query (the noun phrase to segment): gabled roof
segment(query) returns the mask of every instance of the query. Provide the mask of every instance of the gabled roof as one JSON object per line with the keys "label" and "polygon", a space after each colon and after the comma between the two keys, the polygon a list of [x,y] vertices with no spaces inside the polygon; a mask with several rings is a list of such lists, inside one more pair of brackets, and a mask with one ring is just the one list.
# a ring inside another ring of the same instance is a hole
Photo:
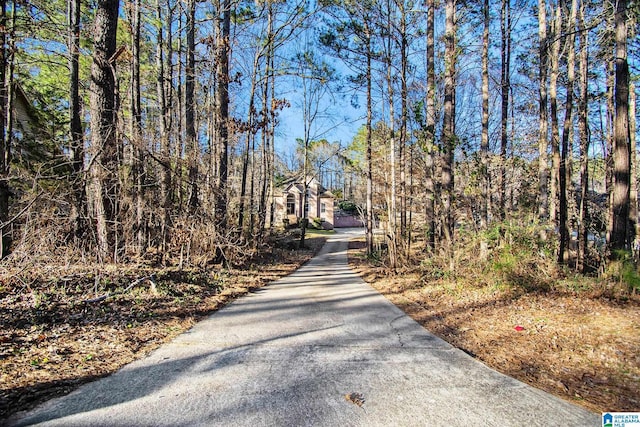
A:
{"label": "gabled roof", "polygon": [[[278,187],[281,189],[282,193],[288,193],[293,190],[301,195],[304,190],[304,185],[301,175],[295,175],[284,180]],[[316,178],[307,178],[307,182],[309,187],[313,187],[315,186],[320,197],[331,197],[333,198],[336,197],[332,194],[318,182]]]}

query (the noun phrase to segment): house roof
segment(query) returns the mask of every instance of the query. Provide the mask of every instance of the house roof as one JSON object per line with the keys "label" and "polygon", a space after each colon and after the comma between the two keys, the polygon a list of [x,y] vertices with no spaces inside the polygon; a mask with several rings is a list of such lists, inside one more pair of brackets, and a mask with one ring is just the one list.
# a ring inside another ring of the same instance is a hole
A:
{"label": "house roof", "polygon": [[[304,185],[302,181],[302,177],[298,175],[299,176],[293,176],[284,180],[279,186],[281,193],[284,194],[295,192],[299,194],[302,194],[304,190]],[[325,188],[318,182],[316,178],[311,178],[308,182],[308,186],[317,186],[318,193],[320,198],[335,198],[335,196]]]}

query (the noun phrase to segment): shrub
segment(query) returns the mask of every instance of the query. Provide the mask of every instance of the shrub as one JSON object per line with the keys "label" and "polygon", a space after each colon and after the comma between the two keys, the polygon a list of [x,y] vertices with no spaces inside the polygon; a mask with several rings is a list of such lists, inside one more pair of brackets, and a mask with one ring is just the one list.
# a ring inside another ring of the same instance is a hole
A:
{"label": "shrub", "polygon": [[358,207],[354,202],[346,200],[345,200],[338,202],[338,206],[341,210],[345,212],[353,215],[358,214]]}

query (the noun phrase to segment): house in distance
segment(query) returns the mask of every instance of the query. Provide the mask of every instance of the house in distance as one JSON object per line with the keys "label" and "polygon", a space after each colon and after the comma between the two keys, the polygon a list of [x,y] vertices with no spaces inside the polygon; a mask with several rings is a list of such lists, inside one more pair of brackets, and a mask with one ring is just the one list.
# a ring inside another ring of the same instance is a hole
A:
{"label": "house in distance", "polygon": [[301,218],[309,218],[309,225],[314,224],[326,229],[334,229],[334,208],[335,196],[321,185],[316,178],[307,178],[307,202],[305,207],[304,198],[304,183],[300,177],[296,177],[284,181],[279,187],[275,196],[275,217],[276,223],[287,225],[298,224]]}

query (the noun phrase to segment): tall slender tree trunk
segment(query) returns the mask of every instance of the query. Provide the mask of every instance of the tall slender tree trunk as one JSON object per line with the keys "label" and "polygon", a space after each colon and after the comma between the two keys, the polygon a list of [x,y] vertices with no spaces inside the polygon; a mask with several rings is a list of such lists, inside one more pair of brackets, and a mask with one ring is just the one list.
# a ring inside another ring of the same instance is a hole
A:
{"label": "tall slender tree trunk", "polygon": [[79,74],[80,66],[79,62],[80,54],[80,12],[81,4],[80,0],[68,0],[68,20],[69,30],[68,39],[70,82],[69,87],[70,91],[69,98],[69,132],[73,174],[72,179],[74,186],[73,196],[74,200],[73,208],[74,226],[74,236],[80,240],[87,230],[87,203],[85,181],[83,172],[84,166],[84,132],[81,119],[81,102],[79,90],[80,86]]}
{"label": "tall slender tree trunk", "polygon": [[218,4],[218,35],[216,51],[216,79],[217,89],[216,94],[217,100],[216,104],[217,108],[216,115],[216,134],[219,139],[219,160],[218,173],[216,185],[215,219],[217,234],[223,234],[227,228],[227,191],[228,169],[228,152],[229,148],[228,133],[229,103],[229,61],[230,47],[229,42],[230,32],[231,0],[220,0]]}
{"label": "tall slender tree trunk", "polygon": [[386,79],[389,101],[389,153],[390,175],[390,192],[388,206],[388,228],[387,232],[388,246],[389,262],[392,269],[396,268],[397,264],[397,172],[396,170],[397,164],[396,153],[397,155],[395,121],[395,104],[394,100],[395,94],[393,82],[393,69],[392,65],[393,57],[393,46],[392,37],[393,27],[391,1],[387,1],[387,31],[388,33],[386,43]]}
{"label": "tall slender tree trunk", "polygon": [[367,21],[365,21],[366,53],[367,106],[366,129],[367,129],[366,142],[366,162],[367,166],[366,177],[366,236],[367,254],[370,255],[374,253],[373,229],[374,225],[373,200],[373,176],[372,153],[372,60],[372,43],[371,39],[372,35],[369,27]]}
{"label": "tall slender tree trunk", "polygon": [[144,168],[145,154],[142,132],[141,91],[140,62],[141,13],[140,8],[140,0],[135,0],[132,5],[131,22],[132,31],[131,36],[132,53],[131,68],[131,134],[133,142],[134,154],[132,169],[135,181],[134,186],[136,221],[136,244],[139,256],[146,250],[146,239],[144,209],[144,180],[145,172]]}
{"label": "tall slender tree trunk", "polygon": [[[605,160],[606,166],[605,179],[608,203],[606,240],[608,243],[611,239],[613,223],[613,207],[614,181],[614,138],[615,90],[615,57],[611,57],[606,62],[607,107],[606,112],[606,155]],[[614,28],[614,14],[610,15],[607,20],[610,28]],[[613,2],[610,7],[614,7]],[[613,50],[613,42],[611,48]]]}
{"label": "tall slender tree trunk", "polygon": [[266,224],[268,212],[268,194],[271,177],[270,146],[270,140],[269,133],[270,129],[269,90],[268,63],[269,59],[267,57],[266,66],[267,68],[263,83],[261,86],[263,103],[262,110],[262,114],[264,122],[261,134],[261,164],[260,191],[258,206],[257,243],[261,242],[266,230]]}
{"label": "tall slender tree trunk", "polygon": [[[483,27],[482,50],[482,113],[481,154],[481,164],[480,166],[482,175],[481,192],[481,209],[480,222],[483,229],[487,227],[489,220],[488,216],[489,212],[489,146],[489,75],[490,15],[489,0],[483,0]],[[487,251],[484,244],[482,253]]]}
{"label": "tall slender tree trunk", "polygon": [[627,27],[626,23],[627,11],[627,0],[618,0],[615,12],[615,102],[613,162],[614,168],[614,179],[612,212],[613,220],[611,236],[609,246],[612,251],[612,256],[616,256],[614,251],[626,249],[632,239],[633,231],[629,226],[630,194],[630,153],[629,116],[629,70],[627,58]]}
{"label": "tall slender tree trunk", "polygon": [[[186,74],[184,65],[186,60],[182,58],[184,51],[184,39],[182,32],[185,26],[183,14],[183,6],[180,5],[177,9],[177,28],[179,29],[176,52],[177,60],[176,64],[171,67],[175,69],[170,74],[170,83],[173,87],[173,79],[177,81],[175,89],[175,96],[177,107],[174,112],[173,122],[177,125],[173,127],[176,144],[174,151],[175,160],[175,177],[174,181],[177,188],[178,210],[182,213],[185,208],[185,203],[188,203],[187,196],[187,191],[191,189],[188,184],[189,176],[184,177],[185,167],[189,168],[188,159],[185,165],[185,152],[190,149],[183,136],[186,128],[186,99],[185,92]],[[170,50],[173,50],[172,40],[168,40],[167,45]],[[173,31],[167,31],[167,38],[171,35]]]}
{"label": "tall slender tree trunk", "polygon": [[92,174],[95,213],[99,255],[102,260],[116,260],[116,231],[118,187],[117,174],[119,165],[117,141],[117,108],[115,70],[116,36],[119,6],[119,0],[98,0],[94,21],[94,47],[90,89],[91,125],[91,148],[94,159],[91,170]]}
{"label": "tall slender tree trunk", "polygon": [[409,78],[408,73],[408,49],[407,26],[407,14],[403,0],[397,3],[400,9],[400,45],[401,67],[401,76],[400,80],[401,84],[401,106],[400,129],[400,135],[398,147],[400,174],[400,232],[405,249],[408,247],[407,234],[407,185],[406,172],[407,162],[406,158],[408,115],[408,89],[407,82]]}
{"label": "tall slender tree trunk", "polygon": [[552,163],[550,190],[549,216],[552,222],[556,223],[558,219],[558,193],[560,162],[560,149],[559,151],[560,140],[558,114],[557,83],[559,75],[559,59],[561,42],[562,12],[559,4],[555,6],[555,15],[551,25],[551,32],[552,38],[551,47],[550,64],[551,68],[550,73],[549,92],[551,116],[551,141]]}
{"label": "tall slender tree trunk", "polygon": [[501,35],[502,39],[501,50],[501,129],[500,172],[500,201],[499,210],[501,219],[504,220],[506,216],[507,204],[507,193],[506,189],[507,173],[508,124],[510,84],[510,68],[511,46],[511,21],[510,0],[502,0],[501,17]]}
{"label": "tall slender tree trunk", "polygon": [[427,5],[427,40],[426,57],[427,79],[426,120],[426,124],[427,136],[425,164],[426,170],[425,185],[426,195],[426,212],[428,245],[431,250],[435,249],[436,219],[435,203],[436,197],[436,189],[434,180],[435,168],[435,164],[434,157],[436,156],[435,131],[436,118],[435,103],[436,92],[435,71],[435,0],[428,0]]}
{"label": "tall slender tree trunk", "polygon": [[267,25],[265,55],[264,65],[265,69],[264,76],[261,87],[263,104],[262,109],[263,125],[261,135],[261,166],[260,192],[258,206],[258,214],[257,235],[256,244],[262,241],[266,228],[268,209],[268,198],[269,184],[271,180],[270,143],[270,100],[269,85],[271,69],[271,57],[273,50],[273,11],[272,4],[268,2],[267,9]]}
{"label": "tall slender tree trunk", "polygon": [[[159,118],[160,126],[159,132],[160,136],[160,200],[162,212],[161,219],[161,247],[163,253],[169,238],[169,231],[171,227],[171,183],[172,179],[171,162],[170,131],[170,125],[171,119],[167,99],[167,77],[166,72],[170,71],[171,67],[165,67],[165,54],[163,20],[161,0],[156,0],[156,16],[157,20],[156,37],[156,66],[158,74],[156,84],[156,88],[160,114]],[[171,28],[171,14],[168,9],[167,14],[168,28]]]}
{"label": "tall slender tree trunk", "polygon": [[559,172],[559,185],[560,189],[559,198],[559,224],[560,238],[558,256],[558,262],[565,263],[568,261],[568,252],[570,241],[570,234],[568,216],[568,197],[570,181],[570,174],[568,174],[570,157],[570,138],[572,126],[573,98],[575,75],[575,26],[577,18],[577,0],[572,0],[570,12],[567,23],[566,49],[567,51],[567,80],[566,89],[565,112],[561,145],[561,158]]}
{"label": "tall slender tree trunk", "polygon": [[548,192],[549,178],[549,169],[547,156],[548,144],[548,100],[547,89],[548,59],[548,49],[546,11],[546,0],[538,0],[539,48],[539,127],[538,142],[539,162],[538,166],[539,188],[539,202],[538,217],[543,223],[549,219],[549,196]]}
{"label": "tall slender tree trunk", "polygon": [[451,248],[453,243],[454,223],[453,201],[454,197],[454,153],[456,145],[455,120],[455,95],[456,53],[456,19],[455,14],[456,0],[446,0],[445,5],[445,70],[444,93],[444,105],[442,147],[442,189],[443,229],[448,247]]}
{"label": "tall slender tree trunk", "polygon": [[629,129],[631,161],[631,170],[630,215],[630,231],[634,233],[629,237],[629,243],[633,242],[633,249],[637,252],[638,237],[640,233],[638,221],[638,201],[637,162],[638,158],[637,154],[636,127],[636,103],[635,86],[632,81],[629,85]]}
{"label": "tall slender tree trunk", "polygon": [[0,257],[7,256],[10,243],[10,237],[7,231],[7,223],[9,219],[9,205],[10,191],[8,182],[10,170],[11,154],[9,142],[6,129],[10,115],[9,108],[9,90],[7,86],[7,62],[8,58],[7,39],[7,4],[6,0],[0,0],[0,28],[4,29],[0,33],[0,106],[2,113],[0,120]]}
{"label": "tall slender tree trunk", "polygon": [[199,204],[198,172],[199,156],[199,146],[196,132],[195,103],[195,30],[195,14],[196,0],[188,0],[187,4],[186,37],[187,48],[186,55],[187,59],[185,73],[185,134],[187,147],[188,175],[190,189],[188,205],[191,213],[195,212]]}
{"label": "tall slender tree trunk", "polygon": [[[275,91],[275,79],[276,75],[275,70],[275,48],[271,37],[270,53],[268,56],[268,77],[267,82],[270,94],[269,127],[268,139],[270,143],[269,156],[270,165],[269,182],[269,220],[270,226],[273,230],[275,219],[275,195],[274,168],[276,156],[275,153],[275,138],[276,116],[276,111],[275,106],[276,102]],[[270,5],[270,15],[271,17],[272,9]],[[270,24],[272,25],[273,20],[270,20]]]}
{"label": "tall slender tree trunk", "polygon": [[578,232],[578,253],[576,269],[583,272],[587,272],[586,258],[588,242],[588,195],[589,175],[588,168],[590,139],[588,117],[588,82],[588,31],[585,27],[584,16],[584,11],[585,5],[583,0],[580,6],[578,26],[578,31],[580,47],[579,67],[580,79],[580,99],[578,108],[579,124],[580,146],[580,171],[581,193],[578,220],[579,227]]}
{"label": "tall slender tree trunk", "polygon": [[[243,231],[245,214],[245,204],[247,196],[247,181],[248,177],[251,152],[251,142],[255,139],[254,128],[254,118],[256,113],[255,106],[255,99],[259,69],[260,53],[258,50],[254,55],[253,66],[253,75],[251,81],[251,85],[249,93],[249,104],[247,120],[247,128],[245,146],[245,151],[242,155],[242,163],[241,182],[238,212],[238,228]],[[252,231],[253,223],[248,227],[248,231]],[[251,193],[249,197],[254,197]]]}

